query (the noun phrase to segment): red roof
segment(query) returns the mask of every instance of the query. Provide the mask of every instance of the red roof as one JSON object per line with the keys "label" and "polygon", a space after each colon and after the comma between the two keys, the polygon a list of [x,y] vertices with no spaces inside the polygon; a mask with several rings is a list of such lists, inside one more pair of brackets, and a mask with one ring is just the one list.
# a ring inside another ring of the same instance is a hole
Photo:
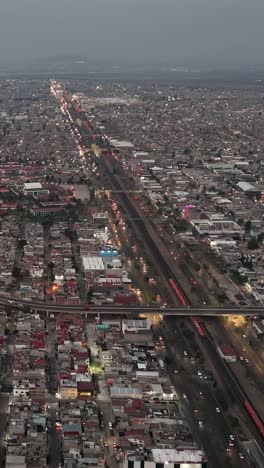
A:
{"label": "red roof", "polygon": [[41,349],[45,348],[45,343],[46,342],[42,341],[35,340],[31,342],[31,348],[41,348]]}
{"label": "red roof", "polygon": [[71,373],[63,372],[62,371],[59,375],[59,379],[61,380],[65,380],[63,379],[68,380],[66,379],[71,380],[72,378],[72,377]]}
{"label": "red roof", "polygon": [[229,344],[225,344],[221,346],[220,345],[220,349],[223,355],[226,356],[231,356],[235,357],[236,355],[236,353],[232,347],[233,346],[227,345]]}
{"label": "red roof", "polygon": [[129,429],[131,430],[127,430],[125,434],[126,436],[133,435],[144,435],[145,433],[144,429]]}
{"label": "red roof", "polygon": [[125,407],[124,409],[125,413],[129,415],[130,416],[134,416],[138,418],[146,418],[147,414],[148,413],[144,410],[138,409],[131,407]]}
{"label": "red roof", "polygon": [[76,371],[77,373],[81,373],[82,374],[87,372],[87,365],[78,365]]}
{"label": "red roof", "polygon": [[40,339],[45,337],[45,332],[32,332],[31,334],[31,338],[36,339]]}
{"label": "red roof", "polygon": [[45,365],[45,359],[36,359],[33,361],[35,366],[36,364],[37,366],[41,365]]}
{"label": "red roof", "polygon": [[77,387],[79,391],[81,390],[92,391],[94,390],[94,386],[93,383],[89,382],[77,382]]}
{"label": "red roof", "polygon": [[132,402],[132,407],[137,408],[144,408],[145,406],[145,404],[143,400],[141,400],[133,399]]}

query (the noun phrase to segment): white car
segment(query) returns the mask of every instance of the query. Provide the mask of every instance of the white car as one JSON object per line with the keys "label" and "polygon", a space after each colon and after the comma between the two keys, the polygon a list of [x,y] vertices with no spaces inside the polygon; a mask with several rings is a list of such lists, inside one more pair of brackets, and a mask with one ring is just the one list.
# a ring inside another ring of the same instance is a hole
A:
{"label": "white car", "polygon": [[218,407],[216,407],[216,412],[219,413],[220,413],[220,408]]}

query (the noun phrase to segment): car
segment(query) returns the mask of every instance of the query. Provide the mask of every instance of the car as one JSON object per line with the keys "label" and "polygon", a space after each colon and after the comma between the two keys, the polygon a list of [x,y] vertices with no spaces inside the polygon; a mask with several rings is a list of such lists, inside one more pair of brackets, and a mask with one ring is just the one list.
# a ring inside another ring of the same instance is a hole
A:
{"label": "car", "polygon": [[194,409],[193,411],[195,414],[198,413],[198,409]]}
{"label": "car", "polygon": [[200,428],[203,424],[203,423],[200,419],[199,422],[198,421]]}
{"label": "car", "polygon": [[91,310],[91,307],[87,306],[86,307],[85,305],[84,310]]}
{"label": "car", "polygon": [[230,439],[230,440],[234,441],[234,437],[231,433],[229,437]]}
{"label": "car", "polygon": [[216,412],[219,413],[220,413],[220,408],[218,407],[216,407]]}
{"label": "car", "polygon": [[196,286],[198,284],[196,280],[193,278],[191,278],[190,281],[190,283],[192,286]]}
{"label": "car", "polygon": [[183,398],[186,399],[187,399],[187,397],[185,393],[183,393]]}
{"label": "car", "polygon": [[186,351],[184,351],[184,356],[188,356],[188,352]]}
{"label": "car", "polygon": [[239,452],[239,457],[240,459],[244,459],[245,458],[242,452]]}

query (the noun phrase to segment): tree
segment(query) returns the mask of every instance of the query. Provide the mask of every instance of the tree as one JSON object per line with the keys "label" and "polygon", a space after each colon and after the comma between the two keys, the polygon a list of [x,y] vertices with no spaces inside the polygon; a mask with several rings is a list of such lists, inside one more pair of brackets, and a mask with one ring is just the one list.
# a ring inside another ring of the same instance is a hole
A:
{"label": "tree", "polygon": [[170,365],[172,362],[172,360],[170,356],[166,355],[164,359],[164,363],[167,365]]}
{"label": "tree", "polygon": [[223,304],[224,304],[227,299],[227,298],[225,294],[221,294],[217,296],[220,303]]}
{"label": "tree", "polygon": [[249,233],[250,232],[252,227],[252,223],[251,220],[247,220],[244,225],[245,232]]}
{"label": "tree", "polygon": [[259,246],[258,239],[256,237],[252,237],[248,242],[248,249],[251,250],[255,250],[259,248]]}
{"label": "tree", "polygon": [[195,263],[194,266],[195,271],[198,272],[200,271],[201,267],[202,266],[198,263]]}
{"label": "tree", "polygon": [[244,265],[246,259],[244,255],[242,254],[240,258],[240,262]]}
{"label": "tree", "polygon": [[263,242],[264,238],[264,232],[263,232],[259,234],[258,236],[258,240],[261,244]]}
{"label": "tree", "polygon": [[90,289],[87,293],[87,301],[88,303],[91,299],[93,295],[93,293]]}
{"label": "tree", "polygon": [[17,279],[21,277],[21,270],[16,266],[14,266],[12,272],[12,276]]}
{"label": "tree", "polygon": [[[189,227],[189,223],[183,218],[179,218],[181,219],[176,219],[174,225],[175,229],[179,232],[183,232],[187,231]],[[168,223],[170,224],[169,220]]]}
{"label": "tree", "polygon": [[240,271],[235,270],[231,270],[232,275],[235,282],[240,285],[244,285],[248,280],[248,277],[244,275],[242,275],[238,272]]}
{"label": "tree", "polygon": [[70,228],[66,228],[64,232],[65,237],[66,235],[72,242],[74,239],[74,233]]}

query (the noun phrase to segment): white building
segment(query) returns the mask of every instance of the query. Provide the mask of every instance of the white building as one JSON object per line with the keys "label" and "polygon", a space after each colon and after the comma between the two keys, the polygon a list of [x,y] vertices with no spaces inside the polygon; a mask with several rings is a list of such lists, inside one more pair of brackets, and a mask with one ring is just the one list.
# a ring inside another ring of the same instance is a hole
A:
{"label": "white building", "polygon": [[48,194],[49,192],[49,190],[43,188],[41,183],[37,182],[33,182],[35,183],[25,183],[23,187],[23,190],[26,196],[27,195],[36,196],[40,194]]}
{"label": "white building", "polygon": [[126,456],[124,463],[124,468],[156,468],[160,467],[173,468],[206,468],[207,464],[205,455],[201,450],[195,449],[152,449],[147,459],[143,456],[137,455],[132,455]]}
{"label": "white building", "polygon": [[92,273],[98,274],[106,272],[105,271],[105,266],[103,261],[101,257],[99,256],[83,256],[82,259],[83,267],[85,275],[86,276],[88,277],[92,275]]}

